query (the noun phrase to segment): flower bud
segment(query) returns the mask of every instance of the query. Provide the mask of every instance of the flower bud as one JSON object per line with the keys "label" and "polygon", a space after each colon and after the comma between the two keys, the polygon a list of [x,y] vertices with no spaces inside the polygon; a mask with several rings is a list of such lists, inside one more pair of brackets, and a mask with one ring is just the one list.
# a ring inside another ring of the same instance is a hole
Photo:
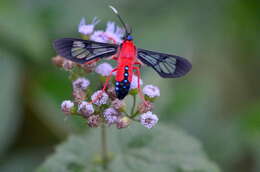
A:
{"label": "flower bud", "polygon": [[117,110],[121,112],[123,112],[125,108],[126,105],[125,104],[122,100],[116,99],[113,101],[112,102],[112,107]]}
{"label": "flower bud", "polygon": [[98,106],[100,106],[106,104],[107,104],[109,98],[107,94],[101,90],[99,90],[95,92],[91,97],[92,102]]}
{"label": "flower bud", "polygon": [[88,117],[88,122],[87,122],[89,127],[93,128],[97,128],[100,124],[101,122],[101,118],[97,115],[92,115]]}
{"label": "flower bud", "polygon": [[73,84],[73,90],[79,90],[77,89],[82,90],[86,90],[87,88],[90,84],[89,80],[86,79],[82,77],[80,78],[79,78],[74,81],[73,80],[72,86]]}
{"label": "flower bud", "polygon": [[118,111],[113,108],[109,108],[105,110],[103,114],[105,119],[109,125],[111,125],[117,122],[118,120],[118,118],[120,114]]}
{"label": "flower bud", "polygon": [[152,110],[154,107],[152,103],[148,101],[144,102],[142,102],[138,105],[138,109],[137,107],[139,113],[145,113]]}
{"label": "flower bud", "polygon": [[119,118],[119,119],[116,124],[116,127],[119,129],[125,128],[129,126],[131,122],[131,119],[125,116],[126,117],[123,117]]}
{"label": "flower bud", "polygon": [[58,55],[58,56],[53,57],[52,59],[52,63],[58,67],[62,67],[63,65],[63,63],[65,59],[61,56]]}
{"label": "flower bud", "polygon": [[82,114],[83,116],[88,117],[94,113],[94,108],[92,104],[85,101],[83,101],[79,104],[78,109],[78,113]]}
{"label": "flower bud", "polygon": [[86,92],[84,90],[76,89],[77,90],[73,90],[73,94],[72,94],[74,98],[74,101],[79,103],[80,102],[84,101],[86,98]]}
{"label": "flower bud", "polygon": [[72,70],[72,69],[75,65],[75,63],[69,60],[65,59],[64,58],[62,66],[64,70],[68,71]]}
{"label": "flower bud", "polygon": [[73,102],[69,100],[66,100],[62,102],[61,107],[62,112],[64,112],[66,114],[70,114],[72,109],[73,109],[74,105],[74,103]]}

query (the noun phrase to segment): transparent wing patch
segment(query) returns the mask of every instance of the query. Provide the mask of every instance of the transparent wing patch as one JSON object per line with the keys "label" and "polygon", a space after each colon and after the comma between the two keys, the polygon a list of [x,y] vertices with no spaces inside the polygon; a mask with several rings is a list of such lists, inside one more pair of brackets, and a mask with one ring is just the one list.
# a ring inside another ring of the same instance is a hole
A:
{"label": "transparent wing patch", "polygon": [[54,41],[54,47],[57,53],[62,56],[77,63],[84,63],[92,60],[98,58],[104,58],[109,57],[113,55],[117,52],[118,45],[103,43],[96,42],[92,41],[79,39],[71,38],[63,38]]}

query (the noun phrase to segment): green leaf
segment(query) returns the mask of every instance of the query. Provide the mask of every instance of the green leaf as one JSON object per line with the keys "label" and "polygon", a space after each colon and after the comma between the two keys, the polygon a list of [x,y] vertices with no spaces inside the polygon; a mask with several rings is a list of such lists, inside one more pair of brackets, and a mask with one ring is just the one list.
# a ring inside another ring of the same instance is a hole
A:
{"label": "green leaf", "polygon": [[[155,171],[170,172],[218,172],[220,171],[218,167],[208,159],[201,146],[200,142],[195,139],[176,127],[169,127],[162,124],[155,128],[150,130],[145,128],[139,124],[135,125],[133,124],[128,129],[120,130],[110,127],[109,129],[108,136],[109,154],[111,154],[113,158],[109,164],[110,171],[117,172],[131,172],[135,171],[142,172],[151,172]],[[37,171],[40,172],[52,172],[61,171],[65,172],[102,171],[101,166],[94,162],[100,155],[100,129],[94,129],[85,135],[73,135],[64,143],[57,147],[56,152],[45,161]]]}
{"label": "green leaf", "polygon": [[20,66],[15,59],[13,59],[8,55],[0,51],[0,80],[1,84],[0,88],[0,108],[1,112],[0,119],[0,155],[5,152],[12,142],[14,142],[15,137],[21,118],[21,104],[19,100],[21,84],[20,83],[20,71],[21,73]]}

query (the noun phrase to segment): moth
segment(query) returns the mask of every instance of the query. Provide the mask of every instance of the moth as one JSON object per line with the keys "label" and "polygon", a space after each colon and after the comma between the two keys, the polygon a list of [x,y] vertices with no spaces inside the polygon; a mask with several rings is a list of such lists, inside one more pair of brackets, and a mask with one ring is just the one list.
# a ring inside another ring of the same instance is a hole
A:
{"label": "moth", "polygon": [[122,99],[128,94],[134,72],[138,77],[138,87],[140,95],[143,97],[141,92],[140,85],[140,66],[144,64],[148,66],[153,68],[161,77],[166,78],[175,78],[182,77],[190,71],[192,67],[191,63],[186,59],[182,57],[175,55],[163,53],[137,48],[134,43],[131,31],[122,19],[118,12],[114,7],[110,6],[110,7],[117,16],[122,24],[125,30],[125,34],[123,38],[123,42],[119,45],[117,44],[113,44],[97,42],[89,40],[85,40],[76,38],[62,38],[54,41],[54,47],[57,53],[62,56],[76,63],[83,64],[95,62],[100,59],[111,58],[117,61],[117,66],[112,70],[105,83],[102,90],[105,91],[110,78],[113,72],[116,72],[115,81],[115,89],[116,95],[118,99]]}

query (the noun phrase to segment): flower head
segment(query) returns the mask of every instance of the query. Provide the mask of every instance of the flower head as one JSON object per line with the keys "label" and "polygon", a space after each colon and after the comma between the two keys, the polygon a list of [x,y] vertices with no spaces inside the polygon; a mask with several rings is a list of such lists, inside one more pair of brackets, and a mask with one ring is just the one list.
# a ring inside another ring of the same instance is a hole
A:
{"label": "flower head", "polygon": [[146,85],[143,89],[143,93],[149,97],[150,98],[154,98],[160,96],[160,90],[157,86],[151,85]]}
{"label": "flower head", "polygon": [[116,123],[116,127],[119,129],[125,128],[129,126],[131,122],[131,121],[132,120],[127,117],[120,117]]}
{"label": "flower head", "polygon": [[88,117],[88,122],[87,122],[89,127],[94,128],[98,127],[101,121],[101,120],[100,116],[96,115],[92,115]]}
{"label": "flower head", "polygon": [[86,79],[82,77],[80,78],[79,78],[74,81],[73,82],[73,89],[76,90],[77,89],[86,90],[90,83],[89,80]]}
{"label": "flower head", "polygon": [[125,104],[122,100],[116,99],[113,101],[112,102],[112,107],[115,109],[121,111],[119,110],[124,109],[125,105]]}
{"label": "flower head", "polygon": [[108,41],[106,36],[104,32],[105,31],[97,30],[99,31],[95,31],[90,37],[90,40],[103,43],[107,43]]}
{"label": "flower head", "polygon": [[65,59],[64,58],[62,66],[64,70],[69,71],[75,66],[75,63],[69,60]]}
{"label": "flower head", "polygon": [[101,90],[96,91],[91,97],[91,101],[92,99],[93,103],[99,106],[104,105],[102,104],[107,104],[107,102],[109,98],[107,94]]}
{"label": "flower head", "polygon": [[107,27],[105,33],[108,39],[114,43],[118,44],[122,42],[122,38],[124,35],[124,29],[120,28],[122,27],[116,26],[115,22],[108,21],[110,22],[107,23]]}
{"label": "flower head", "polygon": [[113,69],[113,68],[110,64],[105,62],[106,63],[102,63],[100,64],[96,67],[95,72],[103,76],[109,76],[111,72]]}
{"label": "flower head", "polygon": [[120,114],[118,111],[113,108],[109,108],[105,110],[103,114],[105,118],[109,125],[116,123],[118,120],[118,118]]}
{"label": "flower head", "polygon": [[154,113],[153,115],[151,111],[149,111],[145,113],[140,116],[140,120],[141,124],[145,126],[145,127],[150,129],[151,128],[157,123],[159,119],[158,118]]}
{"label": "flower head", "polygon": [[[135,75],[133,75],[132,80],[130,87],[130,89],[134,89],[138,88],[138,77]],[[139,80],[140,83],[140,86],[143,85],[143,82],[140,78],[140,82]]]}
{"label": "flower head", "polygon": [[107,27],[105,31],[106,32],[99,30],[94,32],[90,37],[91,40],[98,42],[109,43],[120,44],[122,41],[122,39],[121,39],[124,35],[124,29],[120,28],[121,27],[116,26],[114,22],[109,22],[107,23]]}
{"label": "flower head", "polygon": [[56,56],[52,58],[52,63],[58,67],[62,67],[63,65],[64,59],[65,61],[64,57],[63,57],[59,55]]}
{"label": "flower head", "polygon": [[66,100],[62,102],[61,107],[62,112],[64,112],[66,114],[70,114],[73,107],[74,107],[74,103],[73,102],[69,100]]}
{"label": "flower head", "polygon": [[95,19],[93,19],[91,24],[86,24],[85,18],[82,18],[78,27],[78,32],[84,35],[88,35],[92,33],[94,31],[95,25],[99,23],[101,21],[95,17],[93,18]]}
{"label": "flower head", "polygon": [[94,109],[92,104],[85,101],[83,101],[79,104],[78,108],[78,112],[85,116],[85,117],[89,117],[90,115],[94,113]]}
{"label": "flower head", "polygon": [[86,99],[86,92],[84,90],[78,89],[74,89],[76,90],[73,90],[72,96],[74,97],[74,101],[76,102],[80,102]]}

